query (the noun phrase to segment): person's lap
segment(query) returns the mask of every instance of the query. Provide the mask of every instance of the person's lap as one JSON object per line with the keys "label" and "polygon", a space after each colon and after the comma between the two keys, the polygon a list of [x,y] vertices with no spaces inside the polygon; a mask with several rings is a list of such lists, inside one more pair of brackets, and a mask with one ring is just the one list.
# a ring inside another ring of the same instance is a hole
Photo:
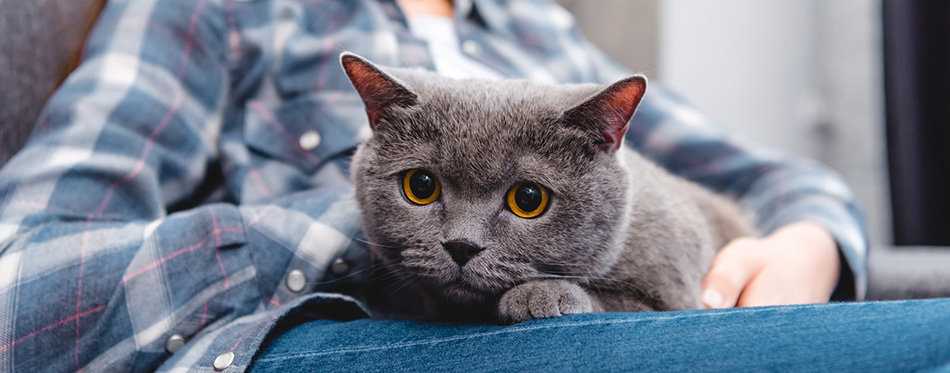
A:
{"label": "person's lap", "polygon": [[380,370],[384,371],[485,370],[609,370],[624,371],[647,370],[681,371],[686,370],[839,370],[854,371],[915,370],[939,367],[950,368],[950,299],[916,301],[849,303],[680,312],[583,314],[527,322],[511,326],[362,320],[343,322],[320,320],[302,324],[278,336],[261,352],[252,369],[265,371],[312,370]]}

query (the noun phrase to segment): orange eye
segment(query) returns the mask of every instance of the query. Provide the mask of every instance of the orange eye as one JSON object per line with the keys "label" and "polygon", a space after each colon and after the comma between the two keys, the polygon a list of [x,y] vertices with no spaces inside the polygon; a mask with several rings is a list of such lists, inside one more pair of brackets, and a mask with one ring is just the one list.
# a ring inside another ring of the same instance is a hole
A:
{"label": "orange eye", "polygon": [[514,185],[509,191],[507,195],[507,204],[511,211],[516,215],[523,218],[533,218],[542,214],[545,210],[548,204],[549,198],[549,193],[546,188],[538,184],[531,182],[522,182]]}
{"label": "orange eye", "polygon": [[412,169],[405,173],[402,184],[404,193],[407,198],[414,203],[420,205],[427,205],[437,200],[440,193],[440,185],[438,179],[428,171],[417,169]]}

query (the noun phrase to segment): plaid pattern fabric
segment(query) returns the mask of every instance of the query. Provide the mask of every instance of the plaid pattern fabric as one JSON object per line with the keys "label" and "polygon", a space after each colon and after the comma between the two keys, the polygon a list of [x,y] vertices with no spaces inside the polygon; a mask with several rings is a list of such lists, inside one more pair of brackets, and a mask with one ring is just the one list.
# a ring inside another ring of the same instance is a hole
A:
{"label": "plaid pattern fabric", "polygon": [[[47,104],[30,143],[0,171],[0,370],[146,370],[212,371],[216,356],[234,353],[226,372],[246,369],[268,332],[282,321],[310,317],[356,318],[366,316],[347,296],[328,293],[327,280],[357,272],[367,261],[348,177],[348,161],[355,145],[370,135],[361,103],[338,64],[338,53],[348,49],[384,65],[433,67],[427,46],[410,35],[401,12],[392,0],[131,0],[110,2],[90,38],[84,62]],[[848,264],[842,283],[853,285],[850,298],[863,296],[866,243],[862,218],[851,192],[835,174],[819,164],[759,147],[724,131],[677,98],[654,85],[633,120],[626,142],[673,172],[741,199],[765,232],[802,219],[821,224],[833,233]],[[456,0],[455,21],[469,55],[509,77],[552,82],[609,82],[628,73],[587,42],[566,11],[547,1]],[[298,284],[284,280],[294,271]],[[175,350],[178,336],[187,343]]]}

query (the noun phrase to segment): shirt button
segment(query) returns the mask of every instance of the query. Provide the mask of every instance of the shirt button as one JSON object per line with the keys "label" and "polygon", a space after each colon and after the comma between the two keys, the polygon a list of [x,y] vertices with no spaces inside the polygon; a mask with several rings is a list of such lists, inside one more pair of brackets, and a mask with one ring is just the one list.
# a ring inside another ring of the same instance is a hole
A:
{"label": "shirt button", "polygon": [[299,145],[305,150],[311,150],[319,146],[321,142],[321,137],[317,132],[313,131],[308,131],[302,135],[299,139]]}
{"label": "shirt button", "polygon": [[295,292],[299,292],[305,288],[306,282],[306,278],[302,271],[298,270],[292,270],[288,275],[286,281],[287,286],[291,291]]}
{"label": "shirt button", "polygon": [[480,52],[480,47],[478,43],[472,40],[467,40],[462,43],[462,50],[467,54],[472,55],[476,55]]}
{"label": "shirt button", "polygon": [[292,20],[295,18],[296,14],[294,10],[286,7],[281,10],[280,15],[281,18],[287,20]]}
{"label": "shirt button", "polygon": [[346,261],[341,258],[337,258],[331,265],[331,273],[338,275],[342,275],[346,273],[350,270],[350,266]]}
{"label": "shirt button", "polygon": [[184,346],[185,342],[184,338],[180,334],[175,334],[171,336],[166,340],[165,347],[166,351],[170,353],[174,353],[182,347]]}
{"label": "shirt button", "polygon": [[234,359],[234,352],[227,352],[216,357],[213,363],[213,365],[216,370],[222,370],[226,368],[231,365]]}

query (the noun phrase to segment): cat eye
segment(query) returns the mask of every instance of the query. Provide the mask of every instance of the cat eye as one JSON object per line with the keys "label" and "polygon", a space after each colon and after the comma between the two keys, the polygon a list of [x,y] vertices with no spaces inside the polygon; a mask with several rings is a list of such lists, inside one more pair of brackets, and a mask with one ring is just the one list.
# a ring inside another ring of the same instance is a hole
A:
{"label": "cat eye", "polygon": [[507,197],[507,203],[510,210],[516,215],[523,218],[533,218],[538,216],[544,212],[547,206],[549,198],[549,193],[546,188],[538,184],[531,182],[523,182],[514,185],[509,191]]}
{"label": "cat eye", "polygon": [[404,194],[411,202],[420,205],[427,205],[437,200],[440,193],[440,184],[437,178],[429,172],[421,169],[412,169],[405,173],[402,183]]}

